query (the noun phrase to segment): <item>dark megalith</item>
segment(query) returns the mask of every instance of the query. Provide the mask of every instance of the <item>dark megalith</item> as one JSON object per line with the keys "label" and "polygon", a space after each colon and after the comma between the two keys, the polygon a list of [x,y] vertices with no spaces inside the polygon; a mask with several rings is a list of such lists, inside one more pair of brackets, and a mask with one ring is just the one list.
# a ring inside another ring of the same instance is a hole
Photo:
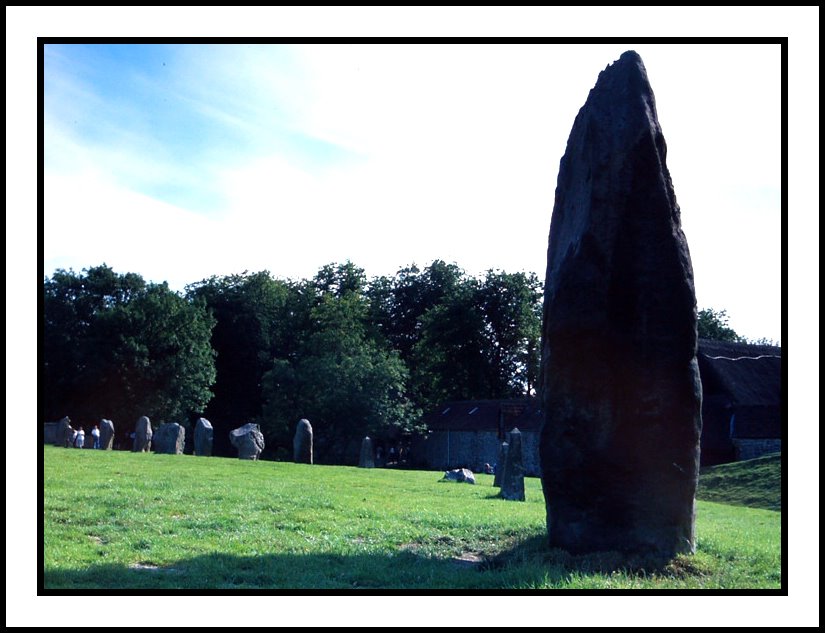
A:
{"label": "dark megalith", "polygon": [[105,450],[112,450],[115,433],[113,422],[108,419],[101,419],[99,426],[100,434],[100,449]]}
{"label": "dark megalith", "polygon": [[302,463],[313,464],[313,433],[311,425],[309,421],[305,419],[301,419],[297,425],[293,443],[293,461],[296,463]]}
{"label": "dark megalith", "polygon": [[71,425],[71,421],[68,416],[64,416],[58,423],[55,438],[55,446],[63,446],[68,447],[71,441],[70,429],[72,429]]}
{"label": "dark megalith", "polygon": [[185,431],[184,427],[177,423],[161,423],[153,437],[152,443],[154,452],[160,454],[183,454],[185,439]]}
{"label": "dark megalith", "polygon": [[259,425],[252,423],[248,423],[230,432],[230,443],[237,449],[239,459],[256,460],[265,447],[263,434],[261,433]]}
{"label": "dark megalith", "polygon": [[697,362],[697,319],[692,265],[666,161],[666,145],[657,117],[655,101],[643,63],[632,50],[602,72],[576,118],[560,166],[549,237],[542,338],[542,387],[545,418],[540,440],[540,456],[550,544],[575,552],[606,550],[644,552],[665,556],[694,551],[694,499],[698,476],[702,397]]}
{"label": "dark megalith", "polygon": [[501,497],[508,500],[525,501],[524,478],[524,470],[522,452],[522,443],[521,432],[515,427],[508,435],[508,447],[506,451],[505,464],[501,481]]}
{"label": "dark megalith", "polygon": [[362,441],[358,466],[362,468],[375,468],[373,444],[371,438],[367,436]]}
{"label": "dark megalith", "polygon": [[503,477],[509,446],[508,441],[500,443],[494,474],[494,478],[493,487],[500,487]]}
{"label": "dark megalith", "polygon": [[135,452],[148,452],[151,448],[153,433],[150,420],[147,416],[141,416],[136,423],[134,441],[132,450]]}
{"label": "dark megalith", "polygon": [[194,446],[193,451],[196,456],[211,456],[213,444],[213,428],[210,422],[204,418],[199,418],[196,422],[194,432]]}

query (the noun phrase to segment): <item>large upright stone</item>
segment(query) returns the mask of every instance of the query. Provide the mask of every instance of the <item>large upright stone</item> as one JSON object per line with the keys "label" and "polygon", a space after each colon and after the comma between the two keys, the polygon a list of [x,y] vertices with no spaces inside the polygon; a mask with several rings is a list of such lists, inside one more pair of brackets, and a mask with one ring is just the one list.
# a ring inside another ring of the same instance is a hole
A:
{"label": "large upright stone", "polygon": [[313,464],[313,431],[310,422],[305,419],[301,419],[297,425],[293,442],[294,460],[295,463],[302,463]]}
{"label": "large upright stone", "polygon": [[493,487],[500,487],[503,477],[509,446],[508,442],[502,442],[500,445],[495,469]]}
{"label": "large upright stone", "polygon": [[112,450],[115,433],[113,422],[108,419],[101,419],[99,424],[100,436],[100,449],[105,450]]}
{"label": "large upright stone", "polygon": [[68,446],[68,431],[71,427],[71,422],[69,416],[64,416],[58,423],[55,439],[55,446]]}
{"label": "large upright stone", "polygon": [[542,339],[542,383],[545,420],[540,439],[540,455],[550,544],[572,551],[625,550],[669,556],[694,550],[694,499],[698,476],[701,421],[701,388],[696,358],[697,320],[692,266],[666,161],[666,145],[657,117],[654,97],[641,58],[631,50],[602,72],[576,118],[560,166],[549,238]]}
{"label": "large upright stone", "polygon": [[374,457],[374,453],[373,444],[371,438],[367,436],[362,441],[358,466],[362,468],[375,468]]}
{"label": "large upright stone", "polygon": [[230,441],[237,450],[239,459],[257,460],[265,445],[263,436],[258,425],[253,423],[248,423],[230,432]]}
{"label": "large upright stone", "polygon": [[524,471],[522,451],[522,440],[521,433],[518,428],[514,428],[509,434],[508,448],[506,453],[505,466],[501,482],[501,489],[500,493],[502,498],[509,500],[525,501],[524,476]]}
{"label": "large upright stone", "polygon": [[151,448],[153,433],[150,421],[147,416],[141,416],[136,423],[135,436],[132,450],[135,452],[148,452]]}
{"label": "large upright stone", "polygon": [[154,434],[152,443],[154,452],[161,454],[183,454],[185,439],[185,431],[184,427],[177,423],[162,423]]}
{"label": "large upright stone", "polygon": [[210,422],[204,418],[199,418],[195,424],[194,435],[194,454],[197,456],[211,456],[213,447],[213,428]]}

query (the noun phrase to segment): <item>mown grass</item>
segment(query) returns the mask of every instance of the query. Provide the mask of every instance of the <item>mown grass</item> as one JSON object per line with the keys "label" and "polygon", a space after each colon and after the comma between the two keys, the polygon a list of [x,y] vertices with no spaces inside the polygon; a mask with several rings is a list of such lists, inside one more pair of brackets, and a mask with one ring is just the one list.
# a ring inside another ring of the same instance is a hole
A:
{"label": "mown grass", "polygon": [[440,473],[324,466],[117,452],[67,450],[48,446],[44,448],[44,589],[187,589],[191,590],[298,589],[436,590],[441,589],[776,588],[780,586],[780,513],[699,501],[697,522],[698,550],[695,556],[682,556],[665,566],[627,559],[612,552],[577,557],[545,546],[545,508],[539,480],[526,479],[526,503],[498,500],[491,476],[477,474],[478,486],[440,482]]}
{"label": "mown grass", "polygon": [[703,469],[697,494],[700,499],[733,505],[753,507],[781,511],[781,454],[775,454],[751,460],[720,465]]}

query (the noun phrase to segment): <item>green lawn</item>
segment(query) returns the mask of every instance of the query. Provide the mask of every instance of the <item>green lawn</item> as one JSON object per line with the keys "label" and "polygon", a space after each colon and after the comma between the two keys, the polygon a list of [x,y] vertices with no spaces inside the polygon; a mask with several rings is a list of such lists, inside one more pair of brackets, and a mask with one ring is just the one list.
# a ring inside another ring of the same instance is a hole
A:
{"label": "green lawn", "polygon": [[779,512],[699,501],[697,505],[698,552],[657,568],[610,553],[577,557],[545,546],[545,510],[539,479],[526,479],[526,503],[498,500],[491,476],[477,475],[478,486],[440,482],[441,473],[244,461],[228,459],[61,449],[46,445],[44,449],[44,581],[45,589],[174,588],[195,589],[341,589],[726,588],[778,588],[780,584],[780,516]]}
{"label": "green lawn", "polygon": [[698,492],[698,497],[705,500],[734,505],[762,508],[777,511],[781,510],[781,455],[777,454],[751,460],[726,464],[703,469]]}

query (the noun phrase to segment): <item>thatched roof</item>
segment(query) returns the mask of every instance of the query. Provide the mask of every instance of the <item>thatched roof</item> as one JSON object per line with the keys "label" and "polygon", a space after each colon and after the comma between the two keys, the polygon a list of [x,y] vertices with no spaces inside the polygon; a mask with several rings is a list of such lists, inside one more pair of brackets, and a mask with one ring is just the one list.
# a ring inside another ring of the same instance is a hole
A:
{"label": "thatched roof", "polygon": [[538,398],[524,398],[522,399],[487,400],[456,401],[445,402],[423,418],[431,431],[453,431],[498,432],[500,423],[502,423],[504,432],[510,431],[514,426],[522,430],[538,430],[542,417],[538,408]]}
{"label": "thatched roof", "polygon": [[703,388],[706,395],[724,395],[730,406],[779,406],[781,398],[782,351],[779,347],[701,340],[699,344],[698,359]]}

